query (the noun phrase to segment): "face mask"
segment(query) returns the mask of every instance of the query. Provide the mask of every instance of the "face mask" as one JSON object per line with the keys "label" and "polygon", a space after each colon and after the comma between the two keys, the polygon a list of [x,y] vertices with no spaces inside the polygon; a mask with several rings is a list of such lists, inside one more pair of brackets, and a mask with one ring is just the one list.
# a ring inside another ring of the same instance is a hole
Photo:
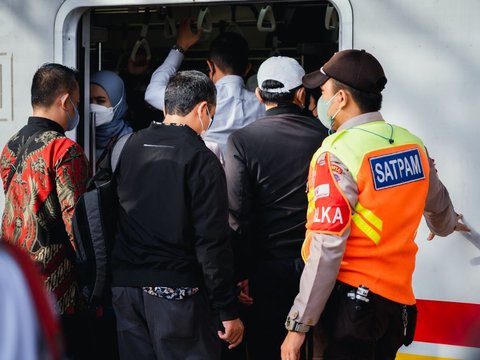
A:
{"label": "face mask", "polygon": [[200,134],[201,135],[202,135],[206,132],[205,131],[209,129],[213,121],[213,119],[210,114],[207,106],[206,110],[209,117],[209,126],[208,124],[207,129],[204,129],[203,123],[201,119],[200,115],[197,115],[197,117],[201,125],[202,130]]}
{"label": "face mask", "polygon": [[321,96],[318,100],[317,105],[317,111],[318,117],[322,124],[331,132],[335,116],[337,115],[340,110],[339,108],[332,117],[328,115],[328,111],[330,107],[330,105],[333,100],[338,94],[338,91],[336,94],[331,97],[328,101],[325,101]]}
{"label": "face mask", "polygon": [[91,103],[93,104],[90,104],[90,112],[95,114],[95,126],[98,127],[104,124],[108,123],[112,121],[114,116],[114,108],[112,107],[106,107],[101,105],[95,104]]}
{"label": "face mask", "polygon": [[100,105],[91,103],[90,106],[90,112],[96,113],[95,114],[95,126],[98,127],[104,124],[108,123],[112,121],[114,117],[116,109],[118,108],[121,103],[123,99],[123,95],[118,103],[113,107],[107,107]]}
{"label": "face mask", "polygon": [[201,130],[202,128],[200,135],[203,135],[205,131],[202,120],[201,119],[200,115],[197,114],[197,118],[201,125]]}
{"label": "face mask", "polygon": [[71,130],[75,129],[79,122],[80,116],[79,118],[79,113],[77,108],[74,104],[70,98],[69,99],[71,103],[74,108],[74,114],[73,118],[71,118],[67,110],[67,114],[68,120],[67,125],[67,131],[71,131]]}
{"label": "face mask", "polygon": [[209,124],[207,128],[207,130],[210,129],[211,126],[213,122],[213,118],[210,113],[208,109],[208,107],[206,108],[207,114],[209,117]]}

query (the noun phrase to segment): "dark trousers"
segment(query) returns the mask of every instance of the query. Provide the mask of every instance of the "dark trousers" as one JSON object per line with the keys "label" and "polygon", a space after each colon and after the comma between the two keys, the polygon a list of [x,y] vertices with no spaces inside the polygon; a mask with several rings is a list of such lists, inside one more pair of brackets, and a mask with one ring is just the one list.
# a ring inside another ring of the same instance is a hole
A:
{"label": "dark trousers", "polygon": [[324,356],[325,360],[394,360],[398,349],[402,346],[404,339],[404,327],[402,319],[402,305],[377,295],[369,293],[369,303],[351,299],[346,294],[354,288],[345,284],[337,282],[328,302],[321,321],[326,330],[328,341]]}
{"label": "dark trousers", "polygon": [[113,310],[110,305],[100,314],[96,313],[94,309],[85,310],[73,315],[61,315],[61,323],[65,342],[65,358],[73,360],[86,360],[84,359],[95,360],[99,359],[106,360],[118,360],[115,321]]}
{"label": "dark trousers", "polygon": [[84,339],[88,336],[88,316],[84,313],[75,313],[77,314],[65,315],[61,315],[60,318],[65,347],[65,355],[67,359],[78,360],[87,359],[91,358],[92,352],[87,345],[86,348]]}
{"label": "dark trousers", "polygon": [[299,289],[299,283],[304,264],[301,258],[279,259],[260,261],[256,262],[249,280],[250,293],[253,298],[253,303],[248,321],[246,325],[248,356],[248,360],[280,359],[280,347],[286,336],[285,322]]}
{"label": "dark trousers", "polygon": [[113,305],[117,320],[117,330],[120,358],[125,359],[192,360],[214,360],[220,358],[220,340],[217,334],[218,323],[211,311],[206,294],[202,291],[192,296],[179,301],[163,299],[146,293],[140,288],[128,287],[112,287]]}

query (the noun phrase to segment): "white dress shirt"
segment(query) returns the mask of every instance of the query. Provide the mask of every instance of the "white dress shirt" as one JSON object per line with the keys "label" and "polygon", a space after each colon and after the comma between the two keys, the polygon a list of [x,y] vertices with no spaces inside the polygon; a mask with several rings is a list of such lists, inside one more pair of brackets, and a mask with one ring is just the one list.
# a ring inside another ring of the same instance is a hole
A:
{"label": "white dress shirt", "polygon": [[[265,110],[264,105],[260,104],[254,93],[246,89],[244,81],[240,76],[234,75],[226,75],[217,81],[215,85],[217,90],[217,104],[213,122],[209,130],[204,133],[203,138],[206,141],[218,144],[221,154],[225,154],[228,136],[234,131],[247,125],[265,114]],[[185,55],[176,50],[171,50],[163,64],[156,69],[147,88],[145,95],[145,100],[151,105],[161,110],[164,110],[164,97],[166,85],[171,77],[176,73]]]}

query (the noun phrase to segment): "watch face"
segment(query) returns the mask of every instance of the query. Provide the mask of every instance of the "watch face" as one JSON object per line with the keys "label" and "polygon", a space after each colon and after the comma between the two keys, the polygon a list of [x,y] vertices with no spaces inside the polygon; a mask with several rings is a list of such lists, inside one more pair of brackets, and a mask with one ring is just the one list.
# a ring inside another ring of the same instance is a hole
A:
{"label": "watch face", "polygon": [[287,330],[293,330],[295,326],[295,321],[292,320],[288,317],[285,324]]}

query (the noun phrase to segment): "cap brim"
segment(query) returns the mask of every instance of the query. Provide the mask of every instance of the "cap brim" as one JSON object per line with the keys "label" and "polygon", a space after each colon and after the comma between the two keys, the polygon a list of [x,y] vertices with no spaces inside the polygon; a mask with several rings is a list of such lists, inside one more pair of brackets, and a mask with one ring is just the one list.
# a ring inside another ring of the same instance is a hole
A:
{"label": "cap brim", "polygon": [[302,78],[302,83],[306,88],[310,88],[310,89],[319,87],[320,86],[326,82],[330,77],[321,70],[317,70],[306,75]]}

